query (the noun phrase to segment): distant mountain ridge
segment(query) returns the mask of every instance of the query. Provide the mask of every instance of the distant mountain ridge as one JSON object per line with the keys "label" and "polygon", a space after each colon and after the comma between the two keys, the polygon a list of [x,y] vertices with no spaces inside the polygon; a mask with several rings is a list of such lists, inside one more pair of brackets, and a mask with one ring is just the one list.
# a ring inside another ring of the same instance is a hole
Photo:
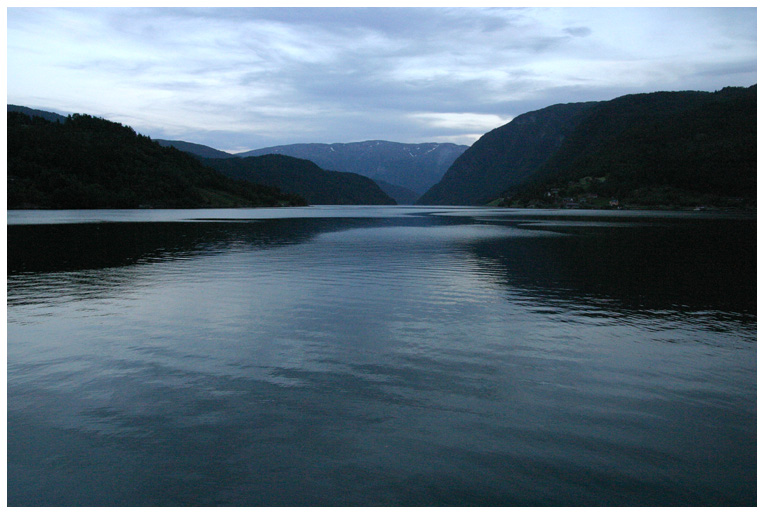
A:
{"label": "distant mountain ridge", "polygon": [[380,180],[421,194],[439,181],[451,164],[469,147],[450,143],[432,143],[410,144],[376,140],[359,142],[327,144],[312,143],[277,146],[258,149],[236,154],[240,157],[256,156],[270,154],[280,154],[310,160],[325,169],[357,173],[375,180]]}
{"label": "distant mountain ridge", "polygon": [[[56,130],[24,122],[20,115],[56,126],[70,124],[73,117],[8,104],[9,128],[9,201],[28,205],[29,198],[77,207],[64,199],[63,190],[95,204],[99,191],[118,203],[132,204],[138,197],[130,193],[134,183],[114,174],[114,181],[122,183],[125,191],[118,193],[113,184],[81,182],[101,179],[93,174],[56,176],[60,155],[67,154],[72,162],[89,156],[73,156],[74,148],[86,141],[65,132],[73,128],[93,130],[97,140],[104,135],[120,141],[111,156],[110,173],[119,168],[127,175],[136,171],[118,159],[121,152],[143,171],[149,141],[158,148],[171,147],[193,155],[208,167],[230,177],[266,183],[293,194],[305,194],[311,203],[413,203],[424,205],[478,205],[488,203],[519,207],[602,206],[617,205],[683,207],[695,205],[748,206],[756,205],[757,87],[729,87],[713,93],[693,91],[648,93],[628,95],[608,101],[559,104],[517,116],[509,123],[487,133],[469,148],[447,143],[404,144],[385,141],[327,144],[301,144],[264,148],[235,155],[198,144],[181,141],[156,140],[137,135],[127,126],[122,134],[108,122],[83,115],[73,115],[77,123],[63,130],[74,146],[33,152],[34,144],[24,139]],[[223,196],[205,189],[212,179],[201,180],[197,169],[195,185],[186,191],[198,202],[243,201],[228,183],[214,185],[227,191]],[[153,199],[161,204],[172,197],[172,205],[185,205],[176,193],[189,185],[183,179],[174,193],[165,184],[166,200]],[[101,148],[80,150],[86,154],[95,150],[103,160],[108,157],[107,142]],[[142,146],[139,151],[127,136],[129,131]],[[171,168],[180,169],[176,153]],[[11,153],[20,145],[26,154]],[[426,182],[432,183],[417,200]],[[41,177],[47,181],[43,193]]]}
{"label": "distant mountain ridge", "polygon": [[[301,195],[313,204],[393,204],[397,203],[412,204],[420,195],[404,188],[381,181],[363,180],[369,178],[359,174],[321,169],[311,161],[285,155],[267,154],[286,158],[278,160],[260,160],[241,157],[203,145],[175,140],[156,140],[160,145],[177,149],[195,156],[220,173],[236,179],[265,184]],[[279,162],[282,167],[280,172],[264,162]],[[217,163],[216,160],[232,159],[232,163]]]}
{"label": "distant mountain ridge", "polygon": [[271,154],[288,156],[311,161],[323,169],[354,173],[373,179],[390,196],[400,204],[413,204],[420,195],[440,180],[447,169],[468,147],[449,143],[434,143],[410,144],[385,141],[370,141],[350,143],[321,144],[317,143],[295,144],[263,148],[235,154],[228,153],[203,145],[181,141],[160,139],[156,141],[165,146],[172,146],[180,150],[205,158],[222,158],[259,156]]}
{"label": "distant mountain ridge", "polygon": [[232,158],[234,155],[208,146],[189,142],[176,140],[154,139],[158,144],[164,147],[173,147],[184,152],[190,153],[200,157],[209,158]]}
{"label": "distant mountain ridge", "polygon": [[550,207],[587,205],[604,206],[610,199],[616,203],[675,207],[710,204],[748,205],[756,199],[756,85],[749,88],[726,88],[714,93],[692,91],[647,93],[620,97],[609,101],[556,105],[524,114],[483,136],[457,159],[441,180],[418,200],[417,204],[484,204],[501,198],[504,205]]}

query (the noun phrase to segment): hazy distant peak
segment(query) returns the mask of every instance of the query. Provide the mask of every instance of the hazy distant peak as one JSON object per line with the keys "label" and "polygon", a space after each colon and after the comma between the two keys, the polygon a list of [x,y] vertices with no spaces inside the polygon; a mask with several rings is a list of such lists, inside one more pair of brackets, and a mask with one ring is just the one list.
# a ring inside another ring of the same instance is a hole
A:
{"label": "hazy distant peak", "polygon": [[[357,142],[324,144],[320,143],[305,143],[267,147],[236,154],[239,158],[271,154],[278,154],[310,160],[324,169],[356,173],[422,194],[441,179],[447,168],[469,147],[450,143],[404,143],[381,140],[370,140]],[[410,197],[404,199],[410,202]]]}

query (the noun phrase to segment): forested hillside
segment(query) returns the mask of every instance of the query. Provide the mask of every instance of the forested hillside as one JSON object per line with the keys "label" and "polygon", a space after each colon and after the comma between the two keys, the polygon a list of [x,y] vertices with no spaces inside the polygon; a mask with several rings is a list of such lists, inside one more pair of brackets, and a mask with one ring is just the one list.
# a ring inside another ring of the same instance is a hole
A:
{"label": "forested hillside", "polygon": [[481,204],[500,198],[503,205],[553,207],[567,206],[600,207],[612,205],[676,207],[703,206],[752,206],[756,199],[756,85],[749,88],[726,88],[715,93],[699,92],[664,92],[623,96],[607,102],[558,105],[520,116],[508,124],[485,135],[455,162],[441,181],[419,200],[419,204]]}
{"label": "forested hillside", "polygon": [[311,161],[280,155],[265,155],[257,157],[214,159],[203,159],[202,162],[231,178],[275,186],[282,190],[297,194],[305,198],[311,204],[348,204],[371,205],[395,205],[395,201],[382,191],[374,181],[366,177],[353,173],[323,170]]}
{"label": "forested hillside", "polygon": [[727,88],[716,93],[686,92],[631,95],[596,105],[553,157],[539,169],[529,183],[516,190],[514,201],[517,205],[554,202],[553,189],[558,190],[557,196],[571,200],[603,198],[618,200],[619,204],[676,207],[699,205],[740,206],[753,205],[756,199],[757,130],[756,86],[749,88]]}
{"label": "forested hillside", "polygon": [[55,209],[164,207],[169,208],[298,205],[305,205],[305,200],[295,195],[283,194],[275,188],[232,180],[204,166],[196,159],[174,148],[164,148],[149,138],[138,134],[129,127],[86,115],[72,115],[60,123],[14,111],[7,114],[8,126],[8,209],[43,208]]}
{"label": "forested hillside", "polygon": [[567,135],[576,125],[579,115],[593,104],[589,102],[557,105],[518,116],[511,122],[484,135],[460,156],[447,171],[442,180],[423,195],[416,203],[425,205],[432,204],[442,205],[484,204],[494,199],[504,190],[523,181],[556,152]]}
{"label": "forested hillside", "polygon": [[[751,207],[756,205],[756,85],[749,88],[726,88],[717,92],[663,92],[622,96],[611,101],[561,104],[520,115],[507,124],[486,134],[456,159],[440,181],[417,200],[417,204],[492,204],[522,207],[608,207],[612,206],[685,208],[695,206]],[[8,106],[8,208],[58,208],[219,207],[321,204],[389,204],[413,202],[418,192],[400,187],[404,178],[420,180],[463,150],[457,146],[440,144],[407,145],[378,141],[340,145],[290,145],[276,148],[280,152],[304,152],[363,168],[380,183],[360,174],[327,170],[308,160],[275,154],[241,158],[197,144],[174,141],[154,141],[125,126],[87,115],[62,116],[12,105]],[[382,175],[398,177],[393,183],[382,179]]]}
{"label": "forested hillside", "polygon": [[29,108],[24,106],[13,105],[9,104],[7,107],[7,112],[20,112],[31,117],[39,117],[49,121],[61,123],[66,122],[66,116],[63,116],[57,113]]}

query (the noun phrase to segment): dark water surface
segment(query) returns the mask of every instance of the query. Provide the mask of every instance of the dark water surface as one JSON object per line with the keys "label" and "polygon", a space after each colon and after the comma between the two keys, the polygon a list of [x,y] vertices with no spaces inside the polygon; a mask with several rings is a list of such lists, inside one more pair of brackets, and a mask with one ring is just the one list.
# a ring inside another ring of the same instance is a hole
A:
{"label": "dark water surface", "polygon": [[13,505],[392,505],[755,505],[756,494],[756,219],[718,214],[326,207],[273,210],[8,212],[8,426],[8,504]]}

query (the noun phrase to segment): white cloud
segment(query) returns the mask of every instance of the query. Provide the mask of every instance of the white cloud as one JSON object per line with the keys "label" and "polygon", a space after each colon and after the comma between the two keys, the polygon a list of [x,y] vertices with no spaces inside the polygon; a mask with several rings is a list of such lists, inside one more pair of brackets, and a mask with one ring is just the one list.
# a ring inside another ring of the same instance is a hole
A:
{"label": "white cloud", "polygon": [[509,118],[504,118],[497,115],[472,113],[413,113],[408,116],[414,120],[422,123],[431,127],[442,128],[455,129],[482,134],[497,127],[505,124],[512,120]]}

